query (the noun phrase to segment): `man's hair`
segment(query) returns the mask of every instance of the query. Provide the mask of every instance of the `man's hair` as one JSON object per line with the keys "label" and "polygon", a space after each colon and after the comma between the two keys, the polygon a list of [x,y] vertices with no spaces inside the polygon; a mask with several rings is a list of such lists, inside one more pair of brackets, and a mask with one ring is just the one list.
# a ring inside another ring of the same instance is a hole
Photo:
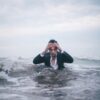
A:
{"label": "man's hair", "polygon": [[52,39],[47,43],[57,43],[57,41],[53,39]]}

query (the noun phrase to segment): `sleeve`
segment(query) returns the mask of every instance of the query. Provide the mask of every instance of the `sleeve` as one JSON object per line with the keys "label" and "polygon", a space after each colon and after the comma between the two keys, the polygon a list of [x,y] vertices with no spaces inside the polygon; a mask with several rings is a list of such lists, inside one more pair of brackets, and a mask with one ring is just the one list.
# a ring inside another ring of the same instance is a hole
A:
{"label": "sleeve", "polygon": [[35,64],[39,64],[44,62],[44,56],[40,54],[38,55],[33,59],[33,63]]}
{"label": "sleeve", "polygon": [[67,53],[68,52],[63,51],[62,56],[63,62],[69,63],[73,63],[74,60],[73,60],[72,56]]}

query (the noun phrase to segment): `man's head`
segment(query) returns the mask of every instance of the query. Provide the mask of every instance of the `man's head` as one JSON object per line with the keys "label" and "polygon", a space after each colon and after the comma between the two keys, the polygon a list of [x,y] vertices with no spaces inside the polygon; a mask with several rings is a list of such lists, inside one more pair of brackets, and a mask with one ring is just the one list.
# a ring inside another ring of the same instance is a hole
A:
{"label": "man's head", "polygon": [[52,57],[53,55],[53,57],[57,55],[57,44],[56,46],[57,42],[57,41],[53,39],[48,42],[50,44],[49,47],[49,51],[51,55]]}
{"label": "man's head", "polygon": [[51,43],[57,43],[57,41],[53,39],[52,39],[48,42]]}

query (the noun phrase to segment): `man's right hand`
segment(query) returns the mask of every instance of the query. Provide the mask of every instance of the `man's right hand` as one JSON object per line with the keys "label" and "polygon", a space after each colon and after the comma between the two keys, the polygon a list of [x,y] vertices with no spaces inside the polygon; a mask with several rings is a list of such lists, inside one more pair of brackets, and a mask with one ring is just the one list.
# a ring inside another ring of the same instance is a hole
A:
{"label": "man's right hand", "polygon": [[52,47],[52,43],[48,43],[48,44],[45,49],[42,53],[42,55],[43,55],[48,52],[48,50]]}

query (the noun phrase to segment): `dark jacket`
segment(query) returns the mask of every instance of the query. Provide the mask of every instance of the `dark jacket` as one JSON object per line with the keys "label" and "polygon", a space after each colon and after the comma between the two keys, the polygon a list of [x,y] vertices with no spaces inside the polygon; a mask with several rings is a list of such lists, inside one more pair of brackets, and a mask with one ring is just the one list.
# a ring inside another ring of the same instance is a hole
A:
{"label": "dark jacket", "polygon": [[[59,52],[57,52],[57,59],[58,69],[63,69],[64,67],[64,63],[72,63],[73,62],[73,58],[67,53],[64,51],[63,53]],[[42,57],[40,54],[38,55],[33,59],[33,63],[36,64],[45,63],[46,66],[50,67],[50,53],[47,53]]]}

